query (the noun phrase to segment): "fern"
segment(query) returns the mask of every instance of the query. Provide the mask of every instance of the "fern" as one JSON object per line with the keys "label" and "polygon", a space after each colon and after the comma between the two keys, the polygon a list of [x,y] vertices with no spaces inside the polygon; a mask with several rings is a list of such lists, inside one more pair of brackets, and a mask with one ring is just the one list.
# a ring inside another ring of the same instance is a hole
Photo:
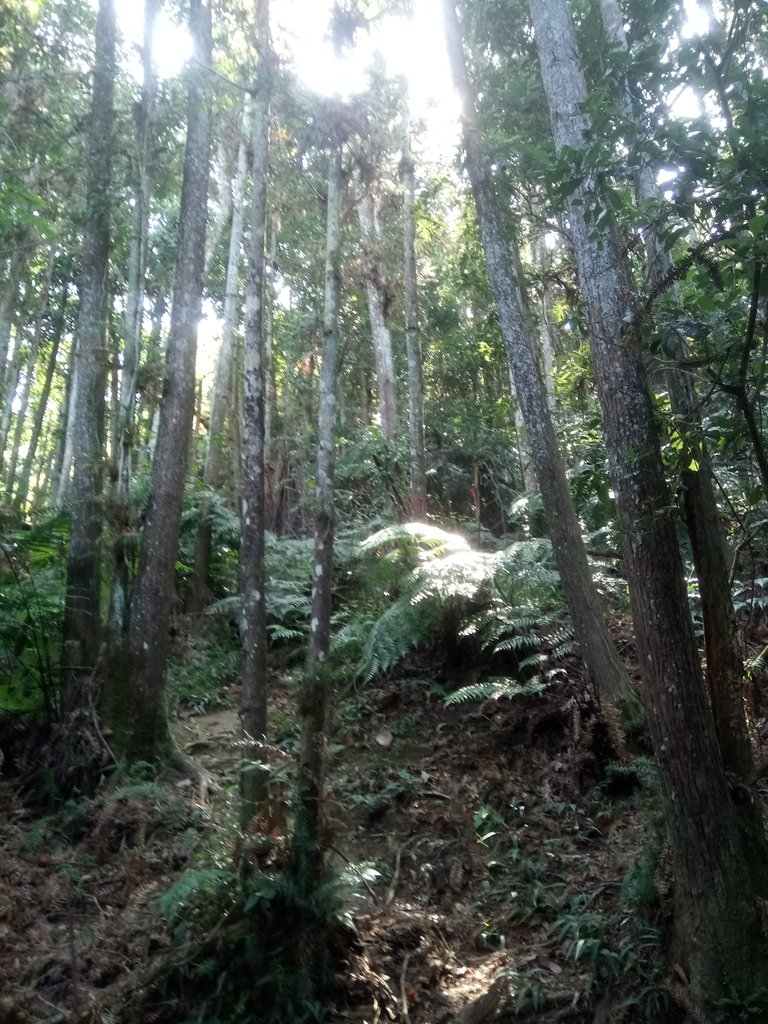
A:
{"label": "fern", "polygon": [[[539,539],[516,542],[501,551],[492,553],[473,550],[462,537],[420,524],[388,526],[361,543],[360,551],[400,560],[404,574],[398,585],[401,596],[374,622],[358,667],[358,675],[366,682],[379,672],[389,671],[418,646],[425,644],[440,626],[446,609],[465,613],[459,636],[478,636],[482,649],[494,653],[511,652],[523,655],[532,650],[539,652],[531,662],[520,666],[546,672],[571,649],[572,631],[562,622],[564,604],[549,542]],[[469,613],[470,605],[481,607]]]}
{"label": "fern", "polygon": [[358,676],[366,683],[379,673],[389,671],[398,664],[411,652],[429,639],[435,632],[440,622],[441,610],[435,603],[425,601],[417,602],[404,598],[396,602],[374,623],[357,669]]}
{"label": "fern", "polygon": [[446,705],[450,705],[472,701],[498,700],[504,698],[511,699],[518,696],[538,694],[544,691],[548,684],[541,681],[536,681],[522,684],[513,679],[504,677],[494,677],[461,688],[445,698]]}

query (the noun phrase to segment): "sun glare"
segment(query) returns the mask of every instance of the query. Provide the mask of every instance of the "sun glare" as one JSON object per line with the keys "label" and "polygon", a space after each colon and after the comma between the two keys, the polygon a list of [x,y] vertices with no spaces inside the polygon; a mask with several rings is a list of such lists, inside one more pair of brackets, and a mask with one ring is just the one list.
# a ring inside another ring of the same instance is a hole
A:
{"label": "sun glare", "polygon": [[[186,26],[177,22],[165,11],[161,11],[155,21],[154,38],[153,42],[155,69],[161,79],[177,78],[192,55],[192,41]],[[143,44],[144,20],[143,4],[132,0],[117,0],[116,8],[119,28],[125,42],[124,59],[126,69],[135,80],[141,81],[143,74],[141,62],[141,48]]]}
{"label": "sun glare", "polygon": [[369,84],[369,74],[377,59],[382,61],[389,76],[404,76],[408,83],[412,117],[425,123],[424,149],[432,153],[452,150],[456,143],[459,106],[453,89],[443,41],[442,20],[439,0],[415,0],[411,16],[390,16],[376,19],[367,30],[359,29],[352,45],[340,56],[335,53],[329,34],[332,3],[328,0],[288,0],[274,8],[277,38],[301,82],[309,90],[324,96],[337,96],[346,99],[365,93]]}

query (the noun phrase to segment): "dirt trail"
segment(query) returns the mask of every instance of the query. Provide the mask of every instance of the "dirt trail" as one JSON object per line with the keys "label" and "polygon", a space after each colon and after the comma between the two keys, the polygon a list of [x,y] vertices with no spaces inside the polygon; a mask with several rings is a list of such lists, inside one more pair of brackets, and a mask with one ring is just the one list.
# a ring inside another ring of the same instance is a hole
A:
{"label": "dirt trail", "polygon": [[[509,702],[446,708],[440,696],[426,694],[424,680],[401,680],[345,704],[331,743],[326,824],[334,866],[347,877],[358,941],[335,1020],[476,1024],[535,1016],[539,1022],[611,1020],[621,1024],[644,1020],[644,1009],[617,1009],[628,984],[646,983],[650,967],[621,961],[621,949],[634,933],[618,902],[622,879],[645,839],[632,805],[610,804],[598,787],[590,711],[575,686],[513,706]],[[224,849],[235,812],[239,722],[235,709],[219,708],[199,717],[182,716],[174,727],[180,746],[215,776],[218,788],[209,807],[200,806],[193,786],[185,779],[168,786],[137,780],[41,821],[6,785],[0,846],[0,1020],[5,1024],[96,1020],[109,1009],[116,1021],[133,973],[171,949],[163,897],[205,850]],[[290,764],[296,735],[283,741],[282,764]],[[608,965],[598,994],[592,980],[603,959]]]}

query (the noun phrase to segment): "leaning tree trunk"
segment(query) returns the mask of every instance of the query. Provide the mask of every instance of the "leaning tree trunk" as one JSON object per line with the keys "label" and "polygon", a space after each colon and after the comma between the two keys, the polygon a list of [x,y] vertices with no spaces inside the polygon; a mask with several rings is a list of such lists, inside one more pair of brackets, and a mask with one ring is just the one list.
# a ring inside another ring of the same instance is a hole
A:
{"label": "leaning tree trunk", "polygon": [[410,144],[410,129],[406,115],[404,127],[404,141],[400,170],[404,193],[403,204],[403,279],[406,347],[408,367],[410,483],[410,511],[413,518],[422,519],[426,513],[426,468],[424,430],[423,370],[419,326],[416,250],[415,185],[415,166]]}
{"label": "leaning tree trunk", "polygon": [[394,369],[391,334],[386,322],[386,287],[383,262],[379,248],[380,242],[376,203],[369,189],[358,201],[358,214],[363,244],[363,275],[366,289],[377,383],[379,414],[382,432],[387,441],[392,443],[396,440],[397,426]]}
{"label": "leaning tree trunk", "polygon": [[137,577],[131,604],[127,649],[117,648],[110,669],[107,705],[116,751],[129,761],[169,757],[173,750],[164,708],[163,692],[179,530],[195,398],[195,366],[198,323],[200,319],[210,157],[210,119],[203,77],[211,62],[211,12],[205,0],[190,0],[190,29],[194,43],[195,60],[188,72],[188,124],[180,214],[178,249],[170,329],[166,353],[164,389],[145,525],[141,544]]}
{"label": "leaning tree trunk", "polygon": [[250,245],[246,286],[246,311],[244,337],[244,408],[242,442],[243,451],[241,570],[243,665],[241,711],[242,728],[249,746],[248,761],[241,774],[242,820],[247,823],[254,814],[263,796],[265,775],[256,762],[267,731],[267,645],[265,557],[265,343],[264,334],[265,250],[269,161],[269,134],[272,66],[268,0],[255,0],[255,12],[259,63],[256,95],[254,101],[253,160]]}
{"label": "leaning tree trunk", "polygon": [[[673,364],[667,375],[669,396],[676,428],[682,441],[680,477],[683,507],[699,583],[706,650],[706,674],[719,742],[726,770],[743,785],[750,785],[755,769],[744,697],[744,670],[731,594],[729,561],[724,530],[716,499],[711,461],[703,439],[699,399],[692,376],[678,365],[687,355],[683,340],[673,326],[666,331],[666,353]],[[762,863],[768,859],[762,815],[757,800],[746,800],[739,805],[740,818],[747,835],[747,851],[751,861],[759,861],[758,878],[762,872]],[[647,286],[649,293],[673,271],[673,260],[652,227],[645,232],[647,259]],[[628,47],[618,0],[601,0],[600,7],[606,37],[615,48],[627,53]],[[660,200],[656,168],[641,156],[635,175],[635,190],[638,201]],[[631,92],[627,88],[622,98],[623,114],[631,124],[637,123]],[[672,291],[679,304],[679,289],[675,283]]]}
{"label": "leaning tree trunk", "polygon": [[591,577],[579,522],[574,508],[550,413],[546,389],[541,374],[534,329],[530,317],[516,240],[507,237],[489,160],[475,117],[474,102],[466,69],[454,0],[443,0],[447,43],[454,81],[463,105],[462,124],[466,161],[477,210],[480,234],[506,352],[510,375],[523,415],[547,517],[553,549],[573,621],[575,633],[598,695],[614,703],[623,699],[634,700],[630,681],[606,626],[598,596]]}
{"label": "leaning tree trunk", "polygon": [[[67,563],[67,583],[63,634],[62,671],[65,684],[69,689],[95,667],[101,639],[100,593],[101,589],[102,477],[105,394],[109,356],[106,348],[104,318],[110,245],[110,220],[116,45],[116,20],[114,0],[100,0],[96,29],[96,43],[92,101],[88,136],[86,216],[80,287],[80,305],[77,328],[77,382],[67,430],[71,438],[73,475],[70,487],[71,528]],[[77,700],[75,693],[65,694],[65,700]]]}
{"label": "leaning tree trunk", "polygon": [[[581,180],[568,199],[568,218],[588,320],[589,333],[624,546],[640,666],[644,680],[651,733],[659,769],[675,873],[676,944],[695,995],[710,1005],[723,998],[751,999],[768,980],[768,952],[762,914],[753,883],[706,696],[650,398],[646,384],[637,330],[627,327],[631,298],[629,277],[614,228],[603,221],[598,231],[586,218],[599,201],[593,179]],[[563,0],[530,0],[542,77],[550,109],[556,151],[584,150],[588,120],[583,111],[586,89],[570,17]]]}
{"label": "leaning tree trunk", "polygon": [[324,861],[321,828],[321,808],[324,773],[324,755],[329,683],[326,664],[330,643],[334,533],[335,450],[336,440],[336,381],[339,350],[339,314],[341,283],[342,206],[344,185],[341,144],[337,142],[330,155],[328,180],[322,363],[320,377],[317,469],[314,535],[315,542],[309,649],[304,683],[300,699],[301,739],[297,781],[298,803],[295,836],[295,856],[299,879],[304,891],[311,892],[323,881]]}

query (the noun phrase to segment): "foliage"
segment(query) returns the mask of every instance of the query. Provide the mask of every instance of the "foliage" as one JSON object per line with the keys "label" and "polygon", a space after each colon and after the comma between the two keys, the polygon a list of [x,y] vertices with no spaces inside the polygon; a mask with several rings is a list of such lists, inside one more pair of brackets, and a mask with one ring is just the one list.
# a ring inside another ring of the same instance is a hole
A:
{"label": "foliage", "polygon": [[209,628],[196,636],[181,638],[167,668],[166,701],[169,712],[174,713],[184,709],[200,714],[216,706],[226,705],[229,701],[225,687],[236,684],[240,678],[242,654],[237,635],[226,630]]}
{"label": "foliage", "polygon": [[176,1016],[182,1008],[189,1024],[247,1024],[256,1018],[266,1024],[297,1024],[327,1020],[324,997],[330,982],[331,947],[327,948],[325,971],[311,976],[300,939],[303,929],[321,930],[330,936],[341,928],[338,885],[333,880],[307,894],[289,870],[236,873],[230,870],[205,868],[187,873],[159,900],[180,955],[156,982],[154,996],[174,1003]]}
{"label": "foliage", "polygon": [[[410,653],[438,637],[452,615],[457,638],[475,639],[484,654],[514,659],[516,671],[530,684],[553,676],[558,661],[569,651],[572,631],[562,623],[564,606],[548,543],[540,540],[515,542],[496,552],[474,551],[463,537],[421,524],[386,527],[361,543],[361,553],[378,552],[380,559],[399,567],[401,576],[393,590],[399,595],[369,628],[368,639],[358,666],[358,674],[366,683],[379,672],[390,671]],[[459,692],[455,699],[477,699],[487,692],[499,697],[505,685],[494,680],[476,692],[470,688]]]}
{"label": "foliage", "polygon": [[0,705],[4,710],[37,716],[50,725],[59,710],[59,690],[58,667],[60,635],[64,608],[63,553],[67,538],[67,520],[60,515],[28,529],[9,530],[0,537],[0,691]]}

